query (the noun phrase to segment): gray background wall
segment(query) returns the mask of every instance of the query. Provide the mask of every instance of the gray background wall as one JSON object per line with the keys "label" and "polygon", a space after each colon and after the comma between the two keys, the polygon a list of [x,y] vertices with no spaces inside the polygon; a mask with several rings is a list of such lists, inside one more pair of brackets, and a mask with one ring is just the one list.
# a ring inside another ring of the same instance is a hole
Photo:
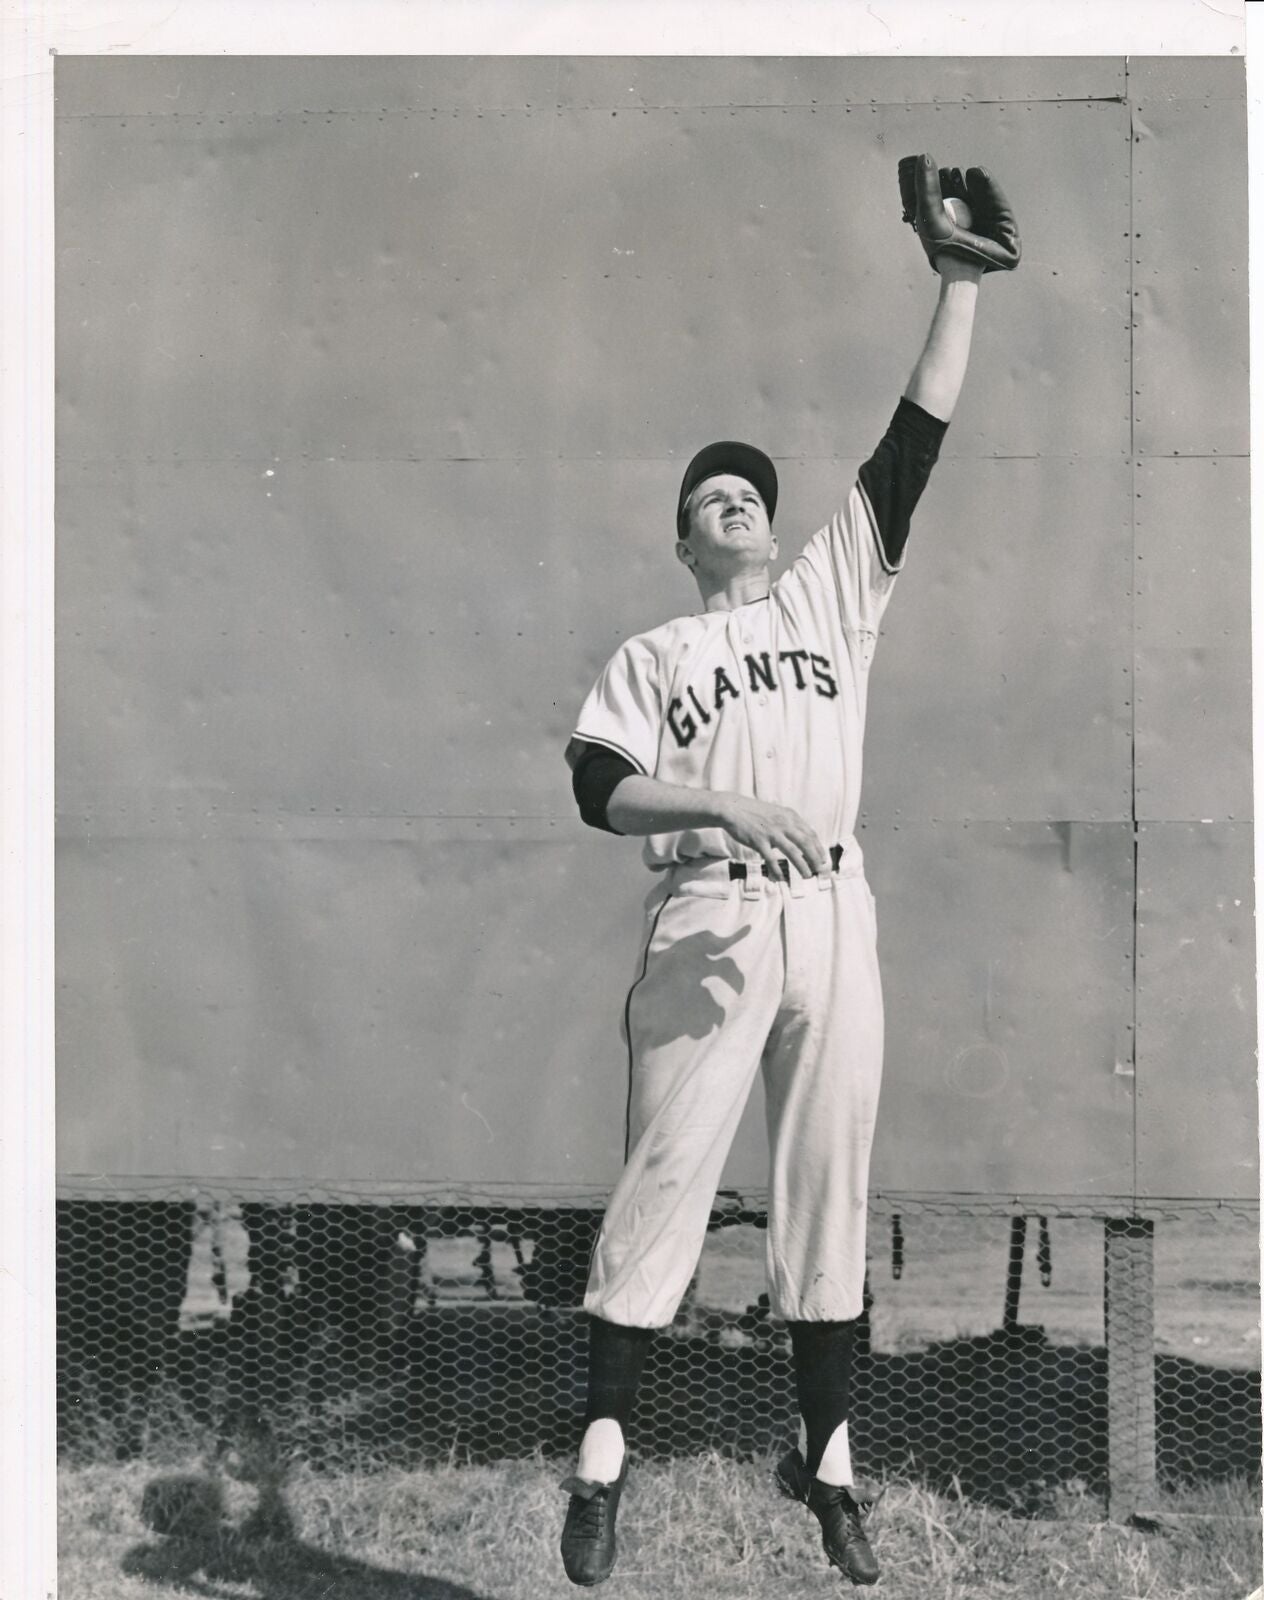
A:
{"label": "gray background wall", "polygon": [[[875,1180],[885,1189],[1101,1196],[1256,1195],[1249,682],[1245,100],[1242,62],[1217,60],[65,59],[57,63],[58,1127],[63,1188],[145,1177],[446,1182],[528,1195],[604,1187],[619,1168],[624,1082],[616,1016],[632,970],[645,877],[635,843],[594,835],[576,819],[560,754],[584,691],[618,641],[694,603],[671,549],[671,510],[683,460],[711,436],[753,437],[778,460],[787,558],[830,512],[882,430],[920,346],[936,284],[898,212],[896,160],[915,149],[996,169],[1016,201],[1026,248],[1019,274],[985,282],[971,372],[885,626],[872,689],[862,838],[878,903],[890,1042]],[[726,1181],[756,1191],[765,1179],[756,1105]]]}

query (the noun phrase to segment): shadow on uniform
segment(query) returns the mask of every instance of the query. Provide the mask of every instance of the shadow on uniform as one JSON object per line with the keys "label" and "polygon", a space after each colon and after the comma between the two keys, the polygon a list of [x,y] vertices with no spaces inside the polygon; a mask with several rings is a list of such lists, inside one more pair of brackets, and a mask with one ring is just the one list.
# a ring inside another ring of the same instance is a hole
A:
{"label": "shadow on uniform", "polygon": [[[654,1037],[657,1044],[665,1044],[682,1037],[700,1040],[707,1037],[723,1023],[727,1012],[717,993],[719,984],[725,985],[739,996],[745,987],[746,979],[738,963],[725,953],[736,943],[747,936],[749,929],[743,928],[726,937],[705,929],[685,936],[673,943],[670,971],[662,977],[655,991]],[[669,1017],[674,1025],[672,1033],[667,1031],[666,1023]],[[718,980],[717,984],[708,987],[707,980]]]}

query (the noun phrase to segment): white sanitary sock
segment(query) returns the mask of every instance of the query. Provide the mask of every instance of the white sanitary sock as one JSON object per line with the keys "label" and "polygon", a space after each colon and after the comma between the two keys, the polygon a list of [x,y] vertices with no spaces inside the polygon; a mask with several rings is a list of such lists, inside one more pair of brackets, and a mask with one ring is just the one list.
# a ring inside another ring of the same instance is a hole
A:
{"label": "white sanitary sock", "polygon": [[577,1476],[591,1482],[609,1484],[617,1479],[622,1466],[624,1454],[624,1439],[619,1423],[612,1418],[598,1418],[587,1426],[580,1446]]}
{"label": "white sanitary sock", "polygon": [[835,1429],[831,1435],[815,1475],[819,1481],[834,1486],[853,1486],[854,1478],[849,1448],[848,1425],[845,1419]]}

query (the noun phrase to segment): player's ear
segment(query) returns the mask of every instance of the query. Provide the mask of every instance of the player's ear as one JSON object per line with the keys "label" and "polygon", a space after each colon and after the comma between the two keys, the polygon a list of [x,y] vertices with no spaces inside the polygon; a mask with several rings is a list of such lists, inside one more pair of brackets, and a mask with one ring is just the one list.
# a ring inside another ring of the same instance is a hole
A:
{"label": "player's ear", "polygon": [[678,540],[675,547],[677,556],[680,561],[692,570],[696,564],[696,554],[688,543],[683,540]]}
{"label": "player's ear", "polygon": [[770,535],[770,547],[769,560],[774,562],[777,558],[779,549],[777,535],[774,533]]}

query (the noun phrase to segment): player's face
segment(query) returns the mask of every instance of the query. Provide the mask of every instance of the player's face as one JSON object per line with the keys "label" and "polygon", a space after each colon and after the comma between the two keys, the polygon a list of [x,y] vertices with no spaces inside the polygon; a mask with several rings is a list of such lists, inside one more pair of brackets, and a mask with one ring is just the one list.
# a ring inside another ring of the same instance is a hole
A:
{"label": "player's face", "polygon": [[777,541],[771,530],[763,499],[749,481],[734,474],[721,474],[704,480],[692,493],[689,503],[689,537],[677,546],[682,559],[698,573],[722,576],[766,567],[776,556]]}

